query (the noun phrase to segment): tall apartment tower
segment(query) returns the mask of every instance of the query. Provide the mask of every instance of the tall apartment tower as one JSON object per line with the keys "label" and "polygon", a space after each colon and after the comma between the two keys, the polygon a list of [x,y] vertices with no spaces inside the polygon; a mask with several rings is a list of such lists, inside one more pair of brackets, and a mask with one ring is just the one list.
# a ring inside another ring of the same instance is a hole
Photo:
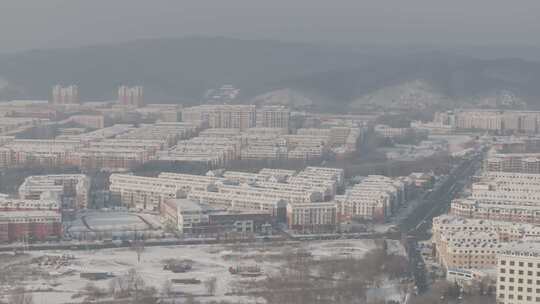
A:
{"label": "tall apartment tower", "polygon": [[256,110],[256,126],[264,128],[275,128],[288,129],[289,127],[290,112],[289,108],[282,106],[264,106]]}
{"label": "tall apartment tower", "polygon": [[127,87],[129,86],[120,86],[118,89],[118,100],[119,104],[129,106],[133,106],[140,107],[144,105],[143,87],[141,86]]}
{"label": "tall apartment tower", "polygon": [[52,103],[57,105],[62,104],[80,104],[80,100],[78,86],[74,85],[63,87],[60,85],[55,85],[52,90]]}
{"label": "tall apartment tower", "polygon": [[199,124],[205,124],[210,128],[225,128],[246,129],[255,127],[256,121],[256,110],[255,105],[202,105],[183,109],[182,114],[182,121],[187,122],[191,122]]}

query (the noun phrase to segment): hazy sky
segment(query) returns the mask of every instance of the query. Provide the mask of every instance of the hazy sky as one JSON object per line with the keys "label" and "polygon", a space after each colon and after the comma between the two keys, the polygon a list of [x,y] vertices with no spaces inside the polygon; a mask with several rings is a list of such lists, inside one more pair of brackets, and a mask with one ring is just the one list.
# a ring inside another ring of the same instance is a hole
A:
{"label": "hazy sky", "polygon": [[500,44],[504,45],[521,44],[540,46],[540,0],[298,0],[41,0],[0,0],[0,52],[34,48],[63,47],[131,40],[141,38],[196,36],[197,35],[237,37],[241,38],[316,41],[329,41],[350,43],[473,44]]}

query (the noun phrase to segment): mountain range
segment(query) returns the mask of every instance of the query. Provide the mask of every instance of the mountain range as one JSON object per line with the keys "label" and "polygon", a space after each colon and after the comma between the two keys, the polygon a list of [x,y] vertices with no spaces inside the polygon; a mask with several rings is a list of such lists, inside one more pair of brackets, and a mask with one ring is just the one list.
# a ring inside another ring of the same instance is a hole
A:
{"label": "mountain range", "polygon": [[303,105],[310,104],[325,109],[352,110],[366,103],[380,103],[419,98],[435,103],[475,103],[492,96],[509,93],[533,108],[540,106],[540,63],[515,58],[481,59],[432,50],[380,47],[337,46],[271,41],[241,40],[222,38],[183,38],[143,40],[114,44],[65,49],[34,50],[0,55],[0,99],[47,99],[51,86],[58,84],[78,84],[83,100],[113,100],[118,85],[144,85],[147,102],[195,104],[201,103],[203,94],[209,89],[229,83],[241,89],[240,102],[248,102],[254,98],[259,102],[283,102],[280,96],[293,97]]}

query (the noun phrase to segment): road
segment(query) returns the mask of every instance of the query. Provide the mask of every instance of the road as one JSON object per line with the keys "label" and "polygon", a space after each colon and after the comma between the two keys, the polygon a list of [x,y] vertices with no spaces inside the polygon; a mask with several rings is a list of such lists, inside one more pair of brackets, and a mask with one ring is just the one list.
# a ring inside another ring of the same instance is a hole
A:
{"label": "road", "polygon": [[431,220],[435,217],[448,211],[451,201],[458,193],[462,191],[470,177],[474,175],[478,166],[481,162],[482,158],[480,154],[469,159],[464,160],[455,168],[451,171],[446,180],[426,196],[423,203],[419,204],[419,207],[406,219],[399,225],[402,232],[408,235],[412,235],[419,239],[426,239],[428,236],[427,232],[431,225]]}
{"label": "road", "polygon": [[433,218],[448,211],[451,200],[455,198],[457,194],[462,191],[470,177],[473,176],[482,160],[482,155],[480,153],[470,159],[463,160],[456,168],[452,170],[445,181],[425,197],[423,202],[419,206],[400,226],[400,230],[407,235],[407,240],[406,244],[409,261],[409,271],[413,275],[414,281],[419,293],[426,291],[428,287],[427,270],[417,244],[418,240],[424,240],[429,238],[429,231]]}

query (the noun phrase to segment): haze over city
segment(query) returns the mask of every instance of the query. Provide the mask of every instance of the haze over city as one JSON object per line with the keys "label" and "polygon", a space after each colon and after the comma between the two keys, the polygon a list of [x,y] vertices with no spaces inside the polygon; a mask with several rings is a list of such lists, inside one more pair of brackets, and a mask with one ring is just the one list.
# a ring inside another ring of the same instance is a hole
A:
{"label": "haze over city", "polygon": [[438,46],[472,45],[527,46],[540,46],[537,34],[540,28],[538,23],[540,4],[533,0],[524,0],[517,3],[502,0],[446,1],[413,0],[404,2],[390,2],[370,0],[355,1],[351,0],[326,1],[322,0],[267,1],[231,0],[227,1],[193,0],[170,1],[166,0],[148,1],[137,0],[97,1],[65,0],[33,1],[2,0],[0,15],[0,44],[2,51],[46,48],[73,47],[86,45],[119,42],[147,38],[198,36],[221,36],[233,38],[321,42],[337,42],[345,44],[433,45]]}
{"label": "haze over city", "polygon": [[26,1],[0,0],[0,304],[128,303],[251,304],[531,304],[540,302],[540,17],[540,1],[464,1],[286,0],[264,1],[66,0]]}

